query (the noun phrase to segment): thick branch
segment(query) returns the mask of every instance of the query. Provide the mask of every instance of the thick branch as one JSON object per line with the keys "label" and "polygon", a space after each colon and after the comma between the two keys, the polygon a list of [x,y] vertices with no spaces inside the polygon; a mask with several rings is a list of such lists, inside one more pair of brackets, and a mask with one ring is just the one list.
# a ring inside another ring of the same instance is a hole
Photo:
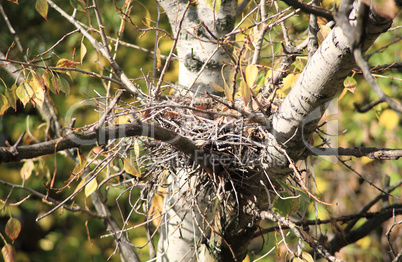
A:
{"label": "thick branch", "polygon": [[333,15],[330,13],[323,11],[318,8],[317,7],[304,4],[296,0],[281,0],[290,6],[301,9],[303,12],[316,15],[317,16],[323,17],[329,21],[334,20]]}
{"label": "thick branch", "polygon": [[97,131],[76,132],[69,134],[62,138],[58,139],[31,145],[14,147],[0,147],[0,163],[4,162],[19,161],[23,159],[29,159],[53,153],[67,149],[84,146],[94,146],[97,144],[105,144],[109,139],[113,139],[134,136],[145,136],[166,142],[185,154],[192,160],[201,166],[208,173],[212,174],[212,166],[210,162],[211,156],[199,148],[190,140],[174,132],[156,125],[145,123],[138,121],[137,123],[104,127],[101,128]]}
{"label": "thick branch", "polygon": [[387,207],[386,209],[394,209],[394,212],[386,212],[366,221],[363,225],[356,229],[346,234],[338,235],[330,242],[330,249],[331,255],[338,251],[343,247],[350,244],[355,242],[360,239],[366,236],[376,228],[389,219],[395,214],[402,214],[402,205],[398,204],[400,205],[395,205]]}
{"label": "thick branch", "polygon": [[315,155],[329,155],[344,156],[363,157],[367,157],[372,159],[383,160],[396,160],[402,157],[402,149],[374,148],[376,147],[364,148],[360,147],[350,148],[344,148],[341,147],[337,148],[328,148],[322,149],[318,148],[314,148],[310,154]]}

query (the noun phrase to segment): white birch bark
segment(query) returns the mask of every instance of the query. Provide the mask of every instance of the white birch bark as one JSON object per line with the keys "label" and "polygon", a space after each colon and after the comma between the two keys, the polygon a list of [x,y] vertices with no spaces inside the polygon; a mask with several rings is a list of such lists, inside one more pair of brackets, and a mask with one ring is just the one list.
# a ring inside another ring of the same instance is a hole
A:
{"label": "white birch bark", "polygon": [[[351,41],[343,34],[341,27],[336,26],[311,58],[294,86],[273,117],[270,133],[271,141],[264,156],[265,160],[264,167],[269,176],[285,176],[290,172],[288,159],[278,147],[285,148],[289,156],[295,160],[300,159],[309,145],[310,138],[329,103],[342,87],[342,83],[351,70],[355,65],[352,53]],[[179,31],[177,27],[179,23],[178,18],[182,16],[188,1],[160,0],[160,4],[165,10],[169,18],[172,28],[179,40],[177,48],[180,64],[180,68],[178,84],[186,88],[199,89],[199,91],[213,91],[208,82],[213,82],[223,86],[223,77],[227,79],[230,73],[228,67],[222,70],[223,61],[228,61],[228,55],[220,48],[216,50],[216,43],[208,43],[200,40],[211,40],[215,39],[199,24],[203,22],[213,33],[218,38],[229,32],[233,25],[236,1],[223,1],[221,9],[215,20],[213,11],[205,5],[205,1],[199,1],[197,5],[189,8]],[[229,261],[234,258],[228,256],[228,247],[223,251],[215,251],[225,253],[227,257],[220,259],[210,257],[209,251],[202,252],[197,249],[201,235],[198,226],[203,224],[203,219],[189,203],[179,203],[178,198],[186,194],[194,194],[194,186],[189,184],[186,172],[180,172],[170,181],[175,186],[171,188],[171,197],[166,203],[166,215],[159,245],[159,261],[211,261],[216,260]],[[231,243],[243,251],[237,254],[240,260],[244,258],[246,248],[252,236],[248,231],[252,232],[256,225],[254,220],[241,212],[242,225],[246,225],[240,234],[239,226],[233,228],[235,233],[222,234],[222,238],[229,236],[236,239],[227,239],[226,243]],[[380,34],[388,29],[392,22],[372,15],[364,41],[364,51],[368,48]],[[244,196],[239,202],[238,210],[245,210],[243,205],[250,196]],[[255,184],[259,184],[260,178],[256,177]],[[355,20],[353,11],[349,19]],[[197,84],[192,85],[198,76]],[[201,209],[206,208],[203,202]],[[200,72],[203,67],[205,71]]]}
{"label": "white birch bark", "polygon": [[[215,93],[216,91],[209,82],[212,82],[224,87],[224,79],[228,82],[230,74],[230,66],[223,67],[223,62],[229,62],[229,57],[223,48],[216,44],[219,39],[232,30],[234,26],[237,1],[231,0],[223,1],[218,13],[207,6],[205,0],[200,1],[186,9],[188,1],[158,0],[168,17],[174,36],[178,39],[177,48],[177,54],[179,61],[179,76],[177,84],[183,88],[180,94],[186,94],[189,88],[193,91],[189,94],[201,95],[206,92]],[[204,211],[207,205],[206,191],[197,197],[193,196],[196,194],[195,188],[196,178],[190,178],[186,170],[181,170],[176,175],[169,178],[170,188],[170,196],[166,197],[165,214],[162,223],[160,240],[158,244],[158,261],[207,261],[206,255],[207,251],[196,250],[200,245],[201,229],[207,231],[203,217],[199,214],[199,210]],[[184,16],[183,22],[179,20]]]}

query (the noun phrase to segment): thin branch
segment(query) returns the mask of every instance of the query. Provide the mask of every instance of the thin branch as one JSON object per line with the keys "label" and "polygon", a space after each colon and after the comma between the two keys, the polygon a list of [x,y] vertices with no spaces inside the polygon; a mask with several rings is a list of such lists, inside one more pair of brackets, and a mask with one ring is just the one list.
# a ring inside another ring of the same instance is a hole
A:
{"label": "thin branch", "polygon": [[24,67],[31,67],[38,68],[55,71],[72,71],[77,72],[88,75],[89,76],[100,78],[117,84],[120,86],[124,87],[124,84],[121,82],[112,78],[95,73],[95,72],[83,70],[82,69],[66,67],[46,66],[23,62],[9,59],[3,59],[1,55],[0,58],[0,62],[4,62],[7,64],[16,64],[20,65]]}
{"label": "thin branch", "polygon": [[65,18],[73,25],[80,30],[80,31],[90,42],[95,49],[99,52],[108,60],[116,74],[119,78],[123,84],[122,87],[132,94],[137,96],[142,97],[142,95],[133,84],[122,70],[115,60],[113,60],[107,47],[98,42],[90,33],[75,20],[75,18],[69,15],[62,9],[51,0],[46,0],[52,8],[58,12]]}
{"label": "thin branch", "polygon": [[[310,226],[313,226],[327,224],[335,222],[340,222],[345,223],[352,220],[364,218],[369,219],[371,219],[384,214],[387,213],[391,213],[391,215],[394,211],[394,208],[386,208],[382,210],[377,212],[366,212],[349,215],[342,216],[334,218],[324,219],[305,220],[297,221],[293,222],[294,224],[303,228]],[[280,228],[277,226],[273,226],[275,227],[266,228],[259,231],[254,234],[254,238],[259,237],[265,234],[277,231]],[[282,229],[289,229],[289,227],[284,225],[282,225]],[[399,209],[400,215],[402,212],[402,210]]]}
{"label": "thin branch", "polygon": [[310,237],[307,233],[288,218],[279,215],[271,211],[260,211],[255,208],[251,210],[246,210],[249,214],[264,220],[270,220],[278,223],[282,228],[285,226],[291,229],[294,234],[300,239],[303,239],[307,243],[317,252],[328,260],[338,262],[342,261],[333,256],[316,240]]}
{"label": "thin branch", "polygon": [[330,249],[332,254],[338,251],[343,247],[359,240],[366,236],[375,229],[379,227],[383,223],[392,217],[394,213],[397,214],[402,214],[402,207],[401,203],[396,205],[389,206],[384,209],[390,210],[390,212],[386,212],[374,217],[370,219],[357,229],[345,234],[338,235],[333,238],[330,242]]}
{"label": "thin branch", "polygon": [[370,68],[368,64],[364,59],[360,48],[355,48],[354,53],[355,61],[362,71],[365,78],[377,95],[378,95],[379,99],[385,101],[391,108],[400,113],[402,113],[402,104],[396,102],[386,95],[378,84],[373,76],[370,71]]}
{"label": "thin branch", "polygon": [[[23,185],[12,184],[12,183],[1,180],[0,179],[0,184],[10,187],[14,189],[21,189],[26,191],[33,195],[38,197],[44,200],[43,202],[47,203],[51,203],[56,205],[60,205],[61,202],[54,199],[46,195],[32,189]],[[76,205],[70,205],[62,204],[61,206],[65,209],[70,211],[73,212],[81,212],[86,213],[91,216],[95,218],[104,218],[104,217],[87,209],[85,209]]]}

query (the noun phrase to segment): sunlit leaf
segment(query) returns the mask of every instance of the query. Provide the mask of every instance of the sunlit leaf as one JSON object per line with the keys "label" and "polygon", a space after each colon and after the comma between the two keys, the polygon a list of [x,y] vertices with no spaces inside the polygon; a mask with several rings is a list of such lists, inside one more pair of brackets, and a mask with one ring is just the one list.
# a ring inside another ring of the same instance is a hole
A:
{"label": "sunlit leaf", "polygon": [[253,88],[254,85],[256,81],[258,74],[258,69],[256,65],[250,64],[246,67],[245,73],[246,81],[249,88]]}
{"label": "sunlit leaf", "polygon": [[46,0],[36,0],[35,8],[38,13],[46,20],[47,20],[48,8],[48,4]]}
{"label": "sunlit leaf", "polygon": [[6,234],[12,241],[13,242],[17,239],[21,231],[21,224],[19,220],[15,218],[11,217],[7,222],[5,226],[5,232]]}
{"label": "sunlit leaf", "polygon": [[92,179],[85,187],[85,196],[87,197],[91,195],[97,188],[98,184],[96,178]]}
{"label": "sunlit leaf", "polygon": [[290,261],[295,262],[314,262],[314,260],[312,256],[308,253],[304,251],[302,251],[301,255],[297,257],[296,256],[292,256],[292,259],[291,257]]}
{"label": "sunlit leaf", "polygon": [[224,92],[224,89],[219,85],[213,82],[210,82],[210,83],[214,88],[216,91],[220,92]]}
{"label": "sunlit leaf", "polygon": [[12,262],[16,261],[16,252],[14,247],[10,244],[6,244],[2,249],[2,253],[4,261],[7,262]]}
{"label": "sunlit leaf", "polygon": [[85,11],[86,6],[85,1],[81,0],[70,0],[70,3],[73,7],[74,8],[80,11]]}
{"label": "sunlit leaf", "polygon": [[16,94],[19,99],[20,99],[24,106],[24,108],[29,101],[30,101],[34,94],[34,92],[32,88],[28,83],[24,82],[16,89]]}
{"label": "sunlit leaf", "polygon": [[124,161],[124,170],[129,174],[137,177],[141,177],[141,171],[137,164],[135,160],[131,160],[130,158],[125,158]]}
{"label": "sunlit leaf", "polygon": [[33,160],[27,160],[24,164],[20,171],[21,177],[23,180],[27,180],[32,174],[32,172],[34,168],[34,164]]}
{"label": "sunlit leaf", "polygon": [[240,94],[243,100],[245,106],[247,106],[250,101],[251,97],[251,92],[249,86],[244,82],[246,81],[241,81],[240,86]]}
{"label": "sunlit leaf", "polygon": [[215,7],[215,12],[218,13],[219,13],[220,8],[221,4],[221,0],[206,0],[206,4],[209,8],[214,9],[214,5]]}
{"label": "sunlit leaf", "polygon": [[392,131],[393,130],[397,127],[399,122],[399,118],[398,114],[394,111],[390,109],[385,109],[380,116],[379,120],[379,124],[383,126],[388,130]]}
{"label": "sunlit leaf", "polygon": [[83,59],[85,56],[87,52],[87,49],[83,41],[81,42],[80,53],[80,60],[81,64],[83,63]]}
{"label": "sunlit leaf", "polygon": [[320,30],[319,31],[317,34],[317,36],[319,43],[322,43],[329,34],[330,33],[332,29],[329,27],[325,25],[319,25]]}
{"label": "sunlit leaf", "polygon": [[293,86],[296,82],[299,76],[299,74],[295,75],[297,74],[288,74],[283,80],[283,86],[282,91],[284,91]]}
{"label": "sunlit leaf", "polygon": [[7,98],[7,97],[2,94],[0,94],[0,115],[3,116],[4,114],[10,106],[9,102]]}
{"label": "sunlit leaf", "polygon": [[233,99],[232,94],[233,92],[231,87],[225,83],[225,87],[224,92],[226,97],[229,101],[234,102]]}
{"label": "sunlit leaf", "polygon": [[77,186],[75,190],[73,191],[76,192],[81,189],[81,186],[82,188],[85,183],[85,179],[82,179],[78,185]]}
{"label": "sunlit leaf", "polygon": [[134,147],[133,145],[134,149],[134,152],[137,158],[138,157],[140,156],[140,149],[138,141],[138,139],[134,139]]}
{"label": "sunlit leaf", "polygon": [[42,77],[42,76],[39,75],[35,73],[33,73],[32,81],[30,81],[30,83],[35,95],[34,94],[33,99],[37,105],[38,105],[41,109],[44,102],[46,89],[45,87],[45,83]]}
{"label": "sunlit leaf", "polygon": [[348,76],[344,81],[343,83],[345,88],[349,91],[349,92],[354,93],[355,89],[357,85],[357,84],[356,80],[352,77]]}
{"label": "sunlit leaf", "polygon": [[162,217],[161,215],[163,211],[164,199],[162,196],[157,194],[152,198],[152,202],[151,207],[149,211],[149,214],[152,215],[153,219],[152,221],[155,227],[158,227],[162,219]]}

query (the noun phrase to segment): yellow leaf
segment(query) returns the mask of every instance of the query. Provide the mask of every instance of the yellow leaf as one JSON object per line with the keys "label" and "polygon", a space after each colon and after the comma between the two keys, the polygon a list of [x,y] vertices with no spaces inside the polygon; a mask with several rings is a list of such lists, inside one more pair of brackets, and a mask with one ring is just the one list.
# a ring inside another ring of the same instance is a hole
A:
{"label": "yellow leaf", "polygon": [[7,97],[2,94],[0,94],[0,114],[1,116],[4,115],[4,114],[10,106],[9,102],[7,98]]}
{"label": "yellow leaf", "polygon": [[5,231],[6,235],[14,242],[16,238],[17,239],[21,230],[21,224],[19,220],[11,217],[7,222],[5,226]]}
{"label": "yellow leaf", "polygon": [[128,158],[125,158],[124,161],[124,170],[129,174],[137,177],[141,177],[141,171],[137,164],[135,160],[132,160]]}
{"label": "yellow leaf", "polygon": [[283,86],[282,91],[284,91],[293,86],[296,82],[299,76],[299,74],[295,75],[296,74],[290,74],[284,78],[283,81]]}
{"label": "yellow leaf", "polygon": [[314,262],[314,260],[310,254],[304,251],[302,251],[301,255],[298,257],[292,256],[292,259],[291,257],[290,261],[295,262]]}
{"label": "yellow leaf", "polygon": [[34,92],[29,84],[25,82],[23,82],[16,90],[16,94],[19,99],[20,99],[24,106],[25,107],[26,105],[34,95]]}
{"label": "yellow leaf", "polygon": [[251,98],[251,92],[249,86],[243,81],[241,81],[240,86],[240,94],[243,100],[245,106],[247,106]]}
{"label": "yellow leaf", "polygon": [[41,109],[44,102],[45,96],[46,87],[45,89],[45,82],[41,76],[35,73],[33,73],[33,76],[31,82],[30,80],[30,85],[31,87],[34,92],[33,100]]}
{"label": "yellow leaf", "polygon": [[35,6],[36,11],[46,20],[47,20],[48,8],[48,4],[46,0],[37,0]]}
{"label": "yellow leaf", "polygon": [[214,87],[216,91],[220,92],[224,92],[224,89],[219,85],[213,82],[210,82],[210,84]]}
{"label": "yellow leaf", "polygon": [[399,119],[398,114],[394,111],[390,109],[387,109],[383,111],[379,119],[379,124],[383,126],[388,130],[392,131],[398,125]]}
{"label": "yellow leaf", "polygon": [[98,184],[96,178],[93,178],[85,187],[85,196],[87,197],[91,195],[97,188]]}
{"label": "yellow leaf", "polygon": [[322,43],[331,31],[332,29],[329,27],[325,25],[319,25],[320,30],[319,31],[317,34],[317,36],[319,43]]}
{"label": "yellow leaf", "polygon": [[85,183],[85,179],[82,179],[81,181],[77,186],[74,192],[74,193],[78,191],[79,189],[80,191],[80,189]]}
{"label": "yellow leaf", "polygon": [[24,181],[28,179],[31,175],[34,169],[34,162],[31,160],[29,160],[24,163],[20,173],[21,173],[21,177]]}
{"label": "yellow leaf", "polygon": [[253,88],[254,85],[256,81],[258,74],[258,69],[256,65],[249,64],[246,68],[245,73],[246,81],[249,88]]}
{"label": "yellow leaf", "polygon": [[233,91],[231,87],[225,83],[225,87],[224,92],[226,97],[229,101],[234,102],[233,99],[232,95]]}
{"label": "yellow leaf", "polygon": [[85,56],[87,52],[87,49],[83,41],[81,42],[80,53],[80,60],[81,64],[83,63],[83,59]]}

